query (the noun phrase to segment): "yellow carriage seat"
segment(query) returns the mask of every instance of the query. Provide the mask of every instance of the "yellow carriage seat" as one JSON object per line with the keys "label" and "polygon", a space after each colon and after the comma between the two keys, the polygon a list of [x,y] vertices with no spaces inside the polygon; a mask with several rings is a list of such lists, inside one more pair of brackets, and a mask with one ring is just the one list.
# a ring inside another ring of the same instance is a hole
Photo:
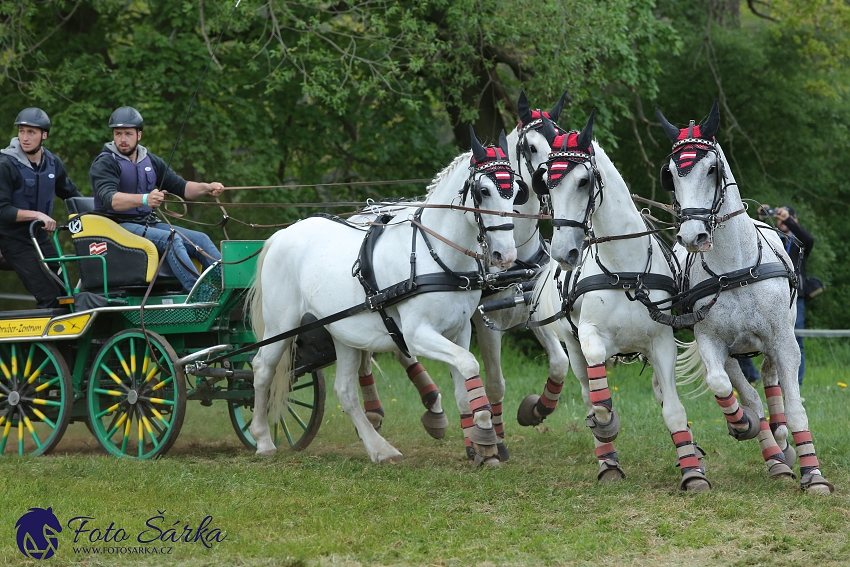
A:
{"label": "yellow carriage seat", "polygon": [[[117,222],[98,214],[90,214],[94,209],[94,197],[73,197],[65,200],[69,216],[69,227],[77,256],[102,256],[106,258],[108,285],[110,290],[117,287],[140,286],[149,284],[155,274],[159,259],[158,251],[151,241],[143,237],[135,235],[124,229]],[[101,260],[79,260],[79,269],[82,289],[96,292],[103,289],[103,269]]]}

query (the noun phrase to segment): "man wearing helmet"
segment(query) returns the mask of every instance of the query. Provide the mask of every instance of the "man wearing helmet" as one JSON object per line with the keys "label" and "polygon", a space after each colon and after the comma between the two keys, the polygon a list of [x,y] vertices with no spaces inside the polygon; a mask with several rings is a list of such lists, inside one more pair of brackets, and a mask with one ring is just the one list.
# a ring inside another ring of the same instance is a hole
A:
{"label": "man wearing helmet", "polygon": [[170,246],[171,227],[159,219],[154,210],[162,204],[166,192],[192,201],[205,195],[216,196],[222,192],[224,186],[219,182],[208,183],[186,181],[169,168],[161,158],[149,152],[140,144],[144,123],[141,114],[133,107],[121,107],[113,112],[108,125],[113,131],[113,141],[106,144],[91,166],[90,177],[94,191],[95,209],[104,212],[128,231],[151,240],[162,254],[168,249],[166,260],[171,271],[179,280],[188,293],[199,277],[190,258],[196,258],[205,269],[221,257],[217,248],[205,233],[179,228]]}
{"label": "man wearing helmet", "polygon": [[[56,258],[58,254],[51,240],[44,230],[52,232],[56,227],[56,221],[51,217],[55,195],[64,199],[81,195],[68,176],[62,161],[42,146],[47,138],[51,124],[48,115],[40,108],[27,108],[19,113],[15,122],[19,135],[11,140],[9,147],[0,150],[0,251],[16,272],[26,288],[36,299],[38,308],[54,308],[59,306],[60,287],[46,272],[29,235],[29,225],[36,220],[42,221],[45,229],[36,231],[36,238],[44,258]],[[59,270],[58,264],[50,264],[49,270]]]}

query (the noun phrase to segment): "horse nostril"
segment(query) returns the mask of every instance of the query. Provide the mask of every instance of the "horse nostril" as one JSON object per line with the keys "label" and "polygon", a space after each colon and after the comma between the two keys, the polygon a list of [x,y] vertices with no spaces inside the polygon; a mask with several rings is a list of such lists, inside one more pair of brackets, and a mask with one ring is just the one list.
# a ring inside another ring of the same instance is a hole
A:
{"label": "horse nostril", "polygon": [[502,259],[502,254],[498,251],[494,251],[492,254],[493,258],[498,262],[500,262]]}
{"label": "horse nostril", "polygon": [[697,237],[697,244],[700,245],[704,244],[709,238],[709,237],[708,233],[702,232],[704,233],[699,233]]}
{"label": "horse nostril", "polygon": [[572,248],[574,249],[571,249],[567,256],[567,260],[570,265],[574,265],[578,262],[579,252],[576,248]]}
{"label": "horse nostril", "polygon": [[682,237],[677,235],[677,241],[680,246],[684,247],[685,245],[683,240]]}

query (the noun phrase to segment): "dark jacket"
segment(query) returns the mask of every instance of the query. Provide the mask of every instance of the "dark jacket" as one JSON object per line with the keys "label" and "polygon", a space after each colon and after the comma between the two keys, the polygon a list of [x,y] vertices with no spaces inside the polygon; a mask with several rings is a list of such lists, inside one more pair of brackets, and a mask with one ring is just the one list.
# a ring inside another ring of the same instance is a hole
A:
{"label": "dark jacket", "polygon": [[794,266],[796,266],[799,259],[800,267],[800,280],[799,295],[801,299],[806,295],[805,285],[807,277],[806,263],[809,256],[814,245],[814,237],[804,228],[796,222],[794,218],[789,216],[783,223],[800,242],[802,245],[802,257],[800,247],[789,243],[788,237],[783,235],[783,241],[790,256]]}
{"label": "dark jacket", "polygon": [[[14,192],[22,189],[23,180],[17,164],[22,164],[30,169],[34,169],[27,156],[20,147],[18,137],[11,139],[10,146],[0,151],[0,237],[6,237],[29,243],[28,222],[17,222],[16,219],[19,208],[12,204]],[[55,179],[55,195],[63,199],[82,195],[68,176],[63,162],[54,155]],[[43,158],[38,166],[38,171],[44,170],[47,166],[47,160]]]}
{"label": "dark jacket", "polygon": [[[119,189],[121,174],[121,168],[117,160],[129,160],[119,152],[113,142],[104,145],[103,152],[108,152],[109,155],[100,154],[93,162],[90,171],[90,178],[94,192],[103,207],[104,212],[112,208],[112,198]],[[137,150],[137,161],[141,161],[146,157],[150,158],[156,178],[155,187],[161,190],[184,198],[186,181],[167,166],[165,162],[160,157],[148,152],[144,146],[138,145]],[[137,215],[122,215],[119,221],[145,224],[148,217],[147,213]]]}

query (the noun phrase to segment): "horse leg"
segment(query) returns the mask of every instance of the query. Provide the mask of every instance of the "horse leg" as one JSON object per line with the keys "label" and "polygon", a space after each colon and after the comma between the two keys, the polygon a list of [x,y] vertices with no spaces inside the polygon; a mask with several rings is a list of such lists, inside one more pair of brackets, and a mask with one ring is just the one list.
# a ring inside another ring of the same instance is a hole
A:
{"label": "horse leg", "polygon": [[501,357],[501,343],[502,333],[489,328],[482,322],[480,313],[477,309],[472,319],[475,326],[486,378],[485,389],[487,397],[491,404],[493,426],[498,440],[497,445],[500,462],[508,461],[510,457],[504,441],[505,437],[502,411],[502,407],[505,391],[505,382],[500,363]]}
{"label": "horse leg", "polygon": [[737,360],[733,357],[726,360],[725,369],[730,378],[732,384],[738,392],[744,404],[757,413],[759,420],[759,432],[757,437],[764,460],[771,478],[794,478],[793,472],[786,460],[784,452],[780,449],[771,430],[770,425],[764,416],[762,401],[757,392],[746,379]]}
{"label": "horse leg", "polygon": [[661,398],[662,415],[675,446],[681,475],[679,488],[686,491],[703,492],[711,489],[711,485],[704,473],[704,467],[700,459],[700,451],[694,442],[692,434],[688,426],[686,411],[679,398],[676,388],[675,368],[676,364],[676,346],[671,329],[664,329],[652,342],[650,351],[647,356],[653,370],[653,382],[657,397]]}
{"label": "horse leg", "polygon": [[353,421],[357,434],[362,441],[371,460],[376,463],[394,462],[401,460],[402,454],[393,447],[376,431],[360,404],[358,389],[354,384],[359,370],[362,366],[364,357],[368,357],[369,353],[355,349],[334,339],[337,358],[336,375],[334,389],[343,410]]}
{"label": "horse leg", "polygon": [[808,428],[808,419],[800,398],[797,372],[800,362],[799,348],[781,348],[782,345],[791,345],[797,343],[791,331],[787,332],[775,338],[774,348],[765,354],[776,364],[777,374],[785,399],[787,426],[789,427],[796,446],[796,452],[800,460],[801,489],[809,493],[827,494],[834,492],[834,486],[822,476],[811,433]]}
{"label": "horse leg", "polygon": [[[597,477],[600,482],[616,482],[625,478],[625,473],[619,463],[618,454],[612,442],[602,442],[594,436],[595,453],[599,468]],[[593,415],[593,404],[591,403],[589,383],[587,372],[587,364],[578,342],[570,335],[564,335],[569,358],[572,364],[573,371],[580,384],[582,397],[586,406],[588,415]]]}
{"label": "horse leg", "polygon": [[427,433],[435,439],[441,439],[445,437],[448,424],[448,420],[441,406],[441,395],[438,388],[422,364],[413,356],[407,357],[400,351],[396,351],[396,358],[406,370],[409,379],[416,387],[426,411],[421,417],[421,421]]}
{"label": "horse leg", "polygon": [[586,424],[591,430],[595,438],[604,443],[615,441],[618,434],[620,423],[619,417],[613,407],[612,400],[607,380],[607,371],[605,365],[607,354],[604,341],[597,333],[595,327],[587,326],[579,329],[581,349],[587,364],[587,377],[590,402],[593,410],[587,415]]}
{"label": "horse leg", "polygon": [[723,411],[729,433],[733,437],[739,441],[755,438],[761,432],[759,415],[749,407],[739,405],[728,374],[725,369],[725,365],[730,358],[726,345],[712,336],[700,334],[697,338],[697,344],[701,358],[706,368],[705,380],[710,390],[714,393],[716,401]]}
{"label": "horse leg", "polygon": [[522,402],[518,411],[517,418],[520,425],[526,426],[539,424],[556,409],[557,405],[569,367],[570,360],[563,348],[556,334],[546,328],[537,327],[533,331],[546,352],[549,362],[549,372],[542,396],[534,394],[528,395]]}
{"label": "horse leg", "polygon": [[407,336],[407,341],[412,353],[445,363],[450,365],[455,386],[455,396],[461,419],[462,426],[467,425],[464,429],[464,437],[469,440],[473,463],[477,466],[481,464],[498,465],[497,438],[492,423],[492,410],[479,374],[479,364],[473,355],[463,347],[468,347],[471,334],[471,323],[467,322],[457,338],[457,344],[453,343],[431,327],[421,326],[414,328]]}
{"label": "horse leg", "polygon": [[[282,359],[290,356],[291,339],[267,345],[259,349],[252,362],[254,377],[254,402],[253,417],[249,430],[257,445],[256,455],[271,455],[277,450],[271,437],[268,421],[270,394],[272,383],[276,376],[277,368]],[[289,380],[289,376],[279,376],[280,380]]]}
{"label": "horse leg", "polygon": [[786,420],[784,402],[781,388],[778,384],[778,377],[775,364],[769,357],[765,356],[762,364],[761,373],[768,407],[770,428],[778,445],[783,452],[787,465],[793,469],[797,456],[793,445],[788,441],[789,433]]}
{"label": "horse leg", "polygon": [[385,413],[379,397],[372,370],[372,357],[370,352],[363,352],[363,354],[358,372],[358,380],[363,400],[365,414],[368,419],[376,431],[380,431]]}

